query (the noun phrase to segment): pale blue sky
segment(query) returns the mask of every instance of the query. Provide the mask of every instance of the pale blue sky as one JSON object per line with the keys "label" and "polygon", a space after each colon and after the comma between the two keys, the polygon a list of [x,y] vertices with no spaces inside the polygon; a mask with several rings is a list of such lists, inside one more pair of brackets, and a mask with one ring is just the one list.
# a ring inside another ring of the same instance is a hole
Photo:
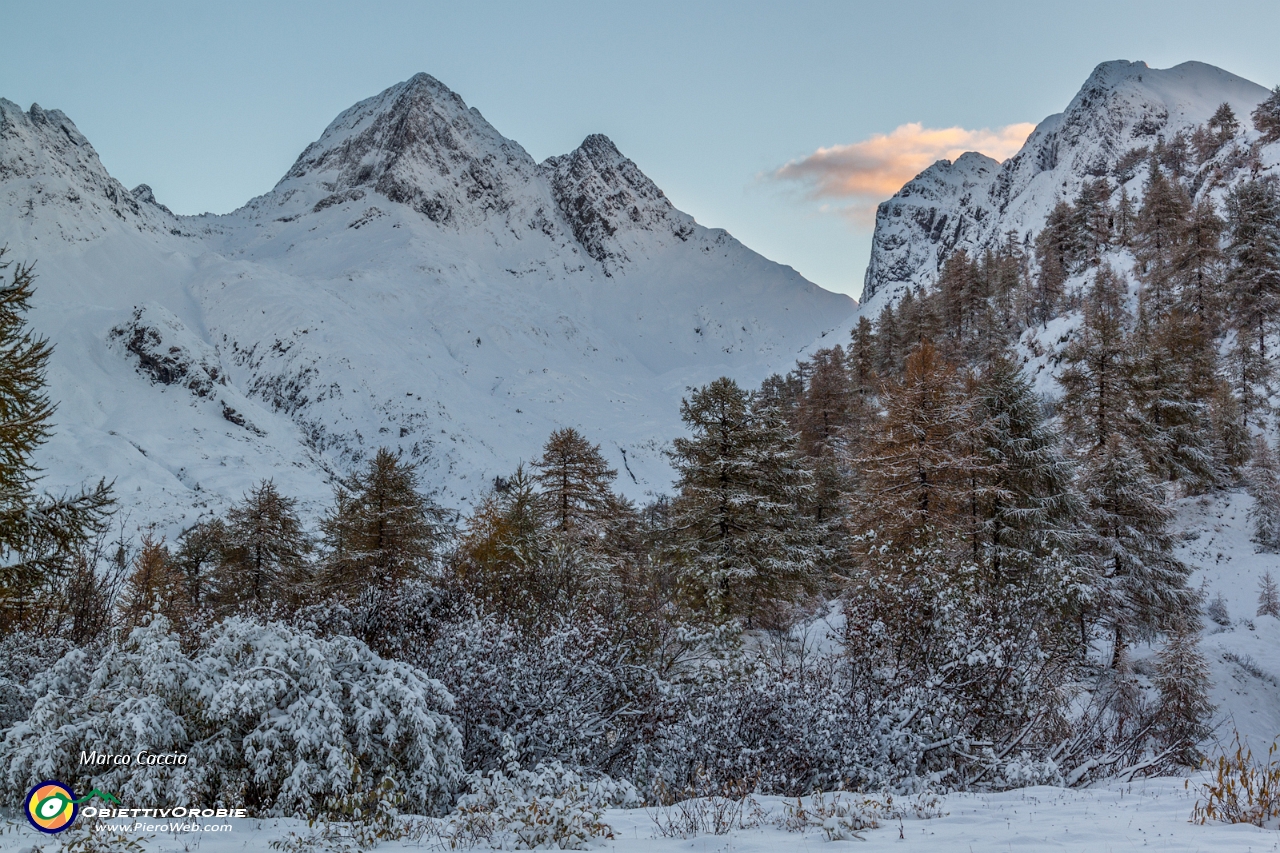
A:
{"label": "pale blue sky", "polygon": [[604,132],[683,208],[705,225],[726,228],[748,245],[826,287],[858,294],[868,253],[869,232],[767,175],[820,147],[852,143],[914,121],[929,127],[997,128],[1061,111],[1097,62],[1124,57],[1164,68],[1191,59],[1209,62],[1270,87],[1280,81],[1280,2],[972,2],[607,3],[245,2],[0,2],[0,97],[64,110],[95,145],[108,169],[128,186],[149,182],[161,201],[180,213],[227,212],[272,186],[302,150],[344,108],[422,70],[439,78],[538,159],[573,149],[587,133]]}

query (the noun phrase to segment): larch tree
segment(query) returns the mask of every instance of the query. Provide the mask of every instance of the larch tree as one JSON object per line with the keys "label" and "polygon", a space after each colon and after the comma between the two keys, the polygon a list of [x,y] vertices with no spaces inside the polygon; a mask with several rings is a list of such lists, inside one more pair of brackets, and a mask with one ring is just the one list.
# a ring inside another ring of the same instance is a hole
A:
{"label": "larch tree", "polygon": [[1038,270],[1033,285],[1031,322],[1043,326],[1054,316],[1065,293],[1066,281],[1073,272],[1082,253],[1082,243],[1073,206],[1069,202],[1059,201],[1048,216],[1044,227],[1036,237],[1035,246],[1035,256]]}
{"label": "larch tree", "polygon": [[587,543],[594,543],[603,532],[608,521],[618,510],[618,500],[611,488],[618,472],[608,466],[598,445],[593,445],[573,428],[562,428],[553,432],[544,446],[542,455],[531,463],[550,527],[562,535]]}
{"label": "larch tree", "polygon": [[885,411],[852,464],[859,472],[859,485],[852,497],[850,517],[851,530],[865,539],[869,555],[889,546],[896,551],[911,551],[929,540],[959,536],[971,517],[970,504],[984,497],[974,492],[973,474],[984,466],[973,434],[970,404],[956,369],[944,361],[932,343],[925,342],[907,357],[901,380],[884,384],[880,399]]}
{"label": "larch tree", "polygon": [[272,480],[265,480],[245,494],[242,500],[231,507],[227,514],[227,541],[221,565],[214,582],[214,599],[225,609],[264,613],[286,602],[302,589],[310,543],[296,511],[296,500],[282,495]]}
{"label": "larch tree", "polygon": [[416,470],[398,454],[381,447],[363,469],[337,485],[331,510],[321,522],[326,551],[320,580],[327,592],[351,599],[357,598],[375,589],[383,596],[394,593],[407,582],[421,576],[428,567],[443,536],[443,512],[420,492]]}
{"label": "larch tree", "polygon": [[145,624],[155,614],[163,615],[172,625],[182,627],[193,613],[186,586],[186,578],[163,541],[146,534],[133,561],[130,573],[123,586],[118,606],[124,626],[129,629]]}
{"label": "larch tree", "polygon": [[1142,285],[1143,309],[1153,322],[1163,316],[1177,301],[1176,261],[1181,252],[1186,220],[1191,207],[1189,198],[1179,182],[1168,176],[1153,159],[1144,189],[1143,200],[1134,222],[1134,254],[1138,262],[1138,279]]}
{"label": "larch tree", "polygon": [[94,488],[57,495],[38,494],[39,472],[33,461],[34,452],[50,438],[55,407],[45,393],[45,376],[52,348],[48,341],[31,334],[24,320],[33,296],[35,275],[31,266],[6,261],[4,249],[0,249],[0,628],[21,620],[40,602],[42,595],[61,596],[60,583],[75,571],[76,554],[104,527],[113,503],[110,487],[102,480]]}
{"label": "larch tree", "polygon": [[806,509],[819,525],[825,525],[834,533],[838,529],[831,523],[842,514],[845,497],[849,487],[846,446],[859,415],[865,416],[865,412],[859,410],[860,401],[854,391],[844,348],[838,346],[817,351],[811,359],[807,386],[800,400],[791,423],[798,435],[798,447],[813,474],[814,486]]}

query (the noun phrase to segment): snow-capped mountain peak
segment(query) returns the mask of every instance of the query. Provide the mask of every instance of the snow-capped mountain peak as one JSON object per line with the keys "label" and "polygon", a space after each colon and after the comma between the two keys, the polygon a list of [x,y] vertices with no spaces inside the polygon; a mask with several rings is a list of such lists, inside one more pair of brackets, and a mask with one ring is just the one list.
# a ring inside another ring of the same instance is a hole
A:
{"label": "snow-capped mountain peak", "polygon": [[27,112],[11,101],[0,98],[0,190],[7,204],[19,206],[14,214],[30,219],[38,215],[57,218],[61,235],[67,240],[93,240],[102,234],[101,228],[86,223],[105,214],[115,224],[123,223],[150,230],[167,227],[167,210],[158,206],[146,207],[106,171],[93,147],[68,117],[59,110],[46,110],[34,103]]}
{"label": "snow-capped mountain peak", "polygon": [[171,216],[145,184],[130,193],[106,173],[90,145],[61,114],[3,104],[0,131],[0,239],[15,259],[40,261],[34,328],[57,344],[50,373],[50,396],[60,401],[58,430],[44,460],[52,487],[108,476],[137,523],[156,523],[169,532],[203,507],[223,505],[266,476],[314,508],[329,499],[328,477],[351,470],[380,446],[403,451],[445,502],[463,506],[493,478],[534,457],[552,429],[572,424],[604,449],[634,497],[667,489],[671,474],[661,446],[680,432],[679,402],[687,387],[729,375],[749,385],[791,365],[797,351],[854,312],[855,304],[756,254],[725,232],[698,226],[604,135],[590,135],[574,152],[538,163],[439,81],[423,73],[344,110],[302,154],[275,187],[228,215]]}
{"label": "snow-capped mountain peak", "polygon": [[[1105,177],[1116,187],[1140,180],[1135,167],[1154,146],[1208,121],[1222,103],[1228,104],[1241,124],[1240,143],[1246,145],[1257,139],[1248,119],[1254,107],[1269,94],[1266,88],[1216,67],[1191,61],[1168,69],[1152,69],[1145,62],[1111,61],[1098,65],[1064,111],[1041,120],[1019,152],[996,168],[984,157],[981,167],[960,172],[956,167],[970,155],[959,158],[955,165],[931,167],[880,206],[863,296],[864,307],[878,306],[908,288],[931,283],[953,250],[964,248],[975,254],[1001,240],[1010,232],[1023,239],[1039,231],[1056,201],[1074,199],[1085,181]],[[1140,182],[1129,188],[1131,198],[1140,191]]]}
{"label": "snow-capped mountain peak", "polygon": [[574,236],[590,256],[602,264],[607,274],[628,260],[628,232],[645,231],[687,240],[694,232],[692,217],[677,211],[664,194],[632,161],[623,156],[609,138],[600,134],[592,134],[570,154],[548,158],[541,164],[559,209],[570,227]]}

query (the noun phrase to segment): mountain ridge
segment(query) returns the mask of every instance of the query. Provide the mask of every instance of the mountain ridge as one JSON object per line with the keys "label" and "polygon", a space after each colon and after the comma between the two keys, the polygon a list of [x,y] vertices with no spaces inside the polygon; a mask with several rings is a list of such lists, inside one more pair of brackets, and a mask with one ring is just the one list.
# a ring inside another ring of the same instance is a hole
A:
{"label": "mountain ridge", "polygon": [[[1136,173],[1117,174],[1117,167],[1129,153],[1207,121],[1219,104],[1228,103],[1246,128],[1250,111],[1269,94],[1267,88],[1206,63],[1186,62],[1168,69],[1152,69],[1144,62],[1117,60],[1098,64],[1065,109],[1040,121],[1019,151],[981,181],[973,181],[967,202],[937,189],[947,180],[939,163],[929,167],[879,207],[862,300],[865,310],[879,310],[887,293],[891,301],[906,288],[932,284],[949,254],[962,247],[972,254],[992,246],[1011,231],[1024,240],[1039,231],[1057,198],[1073,199],[1084,179],[1104,176],[1128,185],[1137,178]],[[934,235],[931,224],[946,219],[951,229]],[[937,196],[938,204],[916,204],[915,198]]]}
{"label": "mountain ridge", "polygon": [[39,261],[33,327],[56,343],[49,390],[61,403],[55,437],[40,455],[52,487],[108,475],[134,519],[173,533],[202,513],[223,507],[258,479],[269,477],[315,510],[328,501],[330,483],[385,444],[420,464],[425,484],[447,504],[463,507],[523,459],[533,458],[552,429],[570,424],[585,432],[628,477],[618,485],[636,498],[668,489],[671,475],[661,445],[680,433],[679,401],[686,388],[728,374],[749,385],[788,365],[803,346],[855,310],[852,299],[822,289],[674,208],[660,189],[604,135],[591,135],[576,150],[538,163],[434,77],[417,75],[343,111],[270,190],[229,214],[175,217],[144,184],[130,192],[109,175],[89,143],[61,113],[0,103],[0,239],[14,259]]}

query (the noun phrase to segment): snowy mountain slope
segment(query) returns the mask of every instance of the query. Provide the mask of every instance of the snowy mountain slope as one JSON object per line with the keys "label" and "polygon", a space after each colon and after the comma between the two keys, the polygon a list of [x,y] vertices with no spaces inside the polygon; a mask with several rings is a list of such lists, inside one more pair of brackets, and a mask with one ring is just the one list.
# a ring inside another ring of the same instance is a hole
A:
{"label": "snowy mountain slope", "polygon": [[1256,616],[1260,581],[1265,571],[1280,579],[1280,554],[1260,552],[1251,540],[1252,526],[1247,515],[1253,499],[1238,490],[1181,501],[1175,524],[1183,539],[1177,555],[1195,569],[1189,584],[1203,590],[1207,604],[1220,596],[1226,607],[1230,622],[1224,626],[1206,618],[1203,650],[1210,665],[1213,684],[1211,698],[1217,706],[1215,738],[1223,748],[1230,747],[1235,730],[1262,756],[1270,745],[1280,738],[1280,621],[1271,616]]}
{"label": "snowy mountain slope", "polygon": [[[1127,184],[1131,196],[1139,196],[1144,172],[1140,150],[1207,121],[1221,103],[1229,103],[1242,125],[1238,148],[1244,149],[1259,137],[1249,121],[1250,112],[1269,94],[1266,88],[1205,63],[1188,62],[1169,69],[1153,69],[1141,62],[1115,61],[1099,64],[1064,112],[1042,120],[1016,155],[993,169],[991,160],[965,154],[953,164],[942,160],[924,171],[878,209],[871,259],[864,282],[863,303],[867,311],[879,312],[884,299],[894,299],[904,288],[932,283],[949,253],[962,247],[972,253],[995,244],[1012,231],[1021,240],[1038,232],[1057,200],[1073,200],[1084,181],[1107,176],[1115,188]],[[1224,152],[1221,179],[1229,183],[1234,173],[1246,168],[1244,162],[1228,162],[1230,152]],[[1263,153],[1263,162],[1275,167],[1280,146],[1273,143]],[[1201,190],[1213,192],[1211,183]]]}
{"label": "snowy mountain slope", "polygon": [[267,476],[315,509],[329,495],[328,477],[348,471],[377,446],[391,445],[423,463],[423,477],[449,503],[463,507],[492,478],[535,456],[552,428],[572,424],[598,443],[621,472],[619,486],[636,496],[668,487],[670,472],[659,447],[681,430],[677,407],[686,387],[726,373],[750,384],[791,363],[800,348],[854,311],[853,300],[821,289],[674,208],[657,187],[604,136],[590,136],[577,151],[539,164],[436,80],[421,74],[341,113],[272,190],[227,216],[175,217],[143,186],[130,193],[108,175],[90,145],[63,114],[0,102],[0,241],[15,259],[39,262],[34,327],[56,343],[49,390],[60,403],[57,434],[41,458],[53,489],[98,476],[114,477],[123,503],[138,519],[171,531]]}

